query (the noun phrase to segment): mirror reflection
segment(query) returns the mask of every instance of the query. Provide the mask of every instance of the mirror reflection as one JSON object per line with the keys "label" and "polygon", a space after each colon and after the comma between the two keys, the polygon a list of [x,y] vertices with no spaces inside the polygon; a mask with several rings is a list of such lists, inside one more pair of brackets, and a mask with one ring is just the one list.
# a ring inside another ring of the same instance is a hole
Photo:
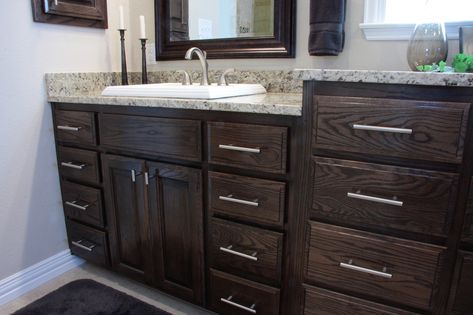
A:
{"label": "mirror reflection", "polygon": [[232,38],[261,38],[274,36],[274,0],[166,0],[169,1],[170,19],[170,41],[202,40]]}

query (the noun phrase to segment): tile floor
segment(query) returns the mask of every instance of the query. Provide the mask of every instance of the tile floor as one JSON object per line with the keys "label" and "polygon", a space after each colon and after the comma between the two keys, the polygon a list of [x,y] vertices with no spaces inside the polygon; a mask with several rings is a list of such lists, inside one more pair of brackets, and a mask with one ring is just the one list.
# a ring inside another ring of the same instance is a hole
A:
{"label": "tile floor", "polygon": [[62,275],[48,282],[26,294],[4,305],[0,306],[0,315],[10,314],[36,300],[50,292],[72,281],[80,279],[92,279],[130,295],[135,297],[149,304],[153,305],[174,315],[210,315],[215,314],[173,297],[134,281],[107,270],[86,263],[65,273]]}

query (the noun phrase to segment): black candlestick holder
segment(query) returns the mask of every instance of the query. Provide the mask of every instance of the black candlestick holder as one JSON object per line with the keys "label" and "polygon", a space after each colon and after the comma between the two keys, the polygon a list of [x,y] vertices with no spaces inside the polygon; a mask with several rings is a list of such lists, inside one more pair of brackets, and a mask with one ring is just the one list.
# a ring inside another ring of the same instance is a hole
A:
{"label": "black candlestick holder", "polygon": [[142,84],[148,84],[147,68],[146,47],[147,38],[143,38],[141,40],[140,38],[142,50]]}
{"label": "black candlestick holder", "polygon": [[125,38],[125,34],[126,30],[124,29],[119,29],[120,34],[121,48],[121,65],[122,85],[128,85],[128,75],[127,70],[126,55]]}

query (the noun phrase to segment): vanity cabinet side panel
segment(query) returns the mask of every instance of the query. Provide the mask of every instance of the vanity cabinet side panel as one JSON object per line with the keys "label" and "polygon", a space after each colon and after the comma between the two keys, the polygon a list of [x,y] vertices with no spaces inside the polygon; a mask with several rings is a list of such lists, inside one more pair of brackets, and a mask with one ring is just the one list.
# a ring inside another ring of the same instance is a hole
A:
{"label": "vanity cabinet side panel", "polygon": [[152,241],[153,265],[155,276],[155,285],[167,292],[202,306],[204,299],[204,263],[203,240],[203,210],[202,175],[200,170],[181,166],[148,162],[149,179],[148,185],[150,217],[150,229]]}

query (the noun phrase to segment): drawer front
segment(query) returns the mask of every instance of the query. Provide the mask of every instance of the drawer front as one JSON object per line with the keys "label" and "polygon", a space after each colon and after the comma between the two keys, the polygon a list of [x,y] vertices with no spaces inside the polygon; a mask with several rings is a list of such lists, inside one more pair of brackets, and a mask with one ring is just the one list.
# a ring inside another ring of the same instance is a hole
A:
{"label": "drawer front", "polygon": [[63,204],[65,213],[68,217],[82,222],[91,224],[100,227],[104,227],[104,219],[102,203],[102,198],[100,189],[93,188],[73,183],[66,181],[62,181],[61,187],[62,187]]}
{"label": "drawer front", "polygon": [[111,114],[102,114],[100,117],[100,135],[101,143],[105,146],[111,148],[142,153],[195,161],[201,161],[201,121],[134,116]]}
{"label": "drawer front", "polygon": [[452,314],[459,314],[463,315],[472,314],[473,306],[472,291],[473,293],[473,253],[466,252],[460,251],[458,256],[456,270],[455,275],[456,273],[456,281],[452,287],[452,303],[453,301],[452,310]]}
{"label": "drawer front", "polygon": [[436,246],[423,244],[415,242],[337,227],[319,223],[311,222],[305,275],[306,280],[345,290],[410,306],[425,309],[430,309],[432,305],[432,294],[437,276],[437,270],[441,264],[443,248]]}
{"label": "drawer front", "polygon": [[63,176],[67,178],[85,182],[96,183],[100,182],[98,155],[96,152],[72,148],[69,148],[58,146],[58,162],[60,173]]}
{"label": "drawer front", "polygon": [[447,236],[455,207],[457,191],[458,176],[454,174],[357,162],[315,157],[313,161],[314,174],[312,207],[310,212],[311,218],[333,221],[339,223],[348,223],[365,227],[376,227],[421,233],[429,235]]}
{"label": "drawer front", "polygon": [[227,216],[241,220],[277,226],[281,227],[284,223],[285,195],[285,183],[240,176],[213,172],[209,172],[209,205],[212,212]]}
{"label": "drawer front", "polygon": [[304,315],[344,315],[348,314],[359,315],[413,315],[416,314],[402,310],[356,298],[319,288],[309,286],[305,286],[305,300]]}
{"label": "drawer front", "polygon": [[470,105],[465,103],[430,102],[420,101],[327,96],[315,96],[316,112],[314,116],[314,125],[313,146],[315,150],[322,149],[416,159],[457,163],[461,163],[462,159],[468,115]]}
{"label": "drawer front", "polygon": [[216,219],[212,219],[210,225],[210,242],[211,264],[214,267],[226,271],[235,273],[241,276],[250,276],[250,278],[258,281],[263,280],[268,280],[271,284],[280,282],[281,272],[283,238],[283,234],[266,230],[229,222],[224,220]]}
{"label": "drawer front", "polygon": [[288,131],[286,127],[281,127],[254,125],[238,124],[215,122],[208,123],[209,151],[209,162],[215,164],[239,167],[242,168],[282,174],[286,172],[287,136]]}
{"label": "drawer front", "polygon": [[72,253],[85,259],[88,261],[101,265],[109,265],[108,249],[106,235],[104,232],[67,220],[67,226],[69,242],[69,246]]}
{"label": "drawer front", "polygon": [[70,143],[92,145],[96,145],[95,117],[94,113],[88,112],[67,111],[59,110],[55,110],[56,134],[56,140]]}
{"label": "drawer front", "polygon": [[267,315],[275,315],[279,314],[279,310],[280,290],[275,288],[247,280],[211,269],[210,272],[210,290],[209,305],[210,309],[222,315],[246,315],[250,314]]}
{"label": "drawer front", "polygon": [[464,232],[463,241],[473,244],[473,177],[470,183],[470,192],[468,200],[467,208],[465,217],[464,226]]}

